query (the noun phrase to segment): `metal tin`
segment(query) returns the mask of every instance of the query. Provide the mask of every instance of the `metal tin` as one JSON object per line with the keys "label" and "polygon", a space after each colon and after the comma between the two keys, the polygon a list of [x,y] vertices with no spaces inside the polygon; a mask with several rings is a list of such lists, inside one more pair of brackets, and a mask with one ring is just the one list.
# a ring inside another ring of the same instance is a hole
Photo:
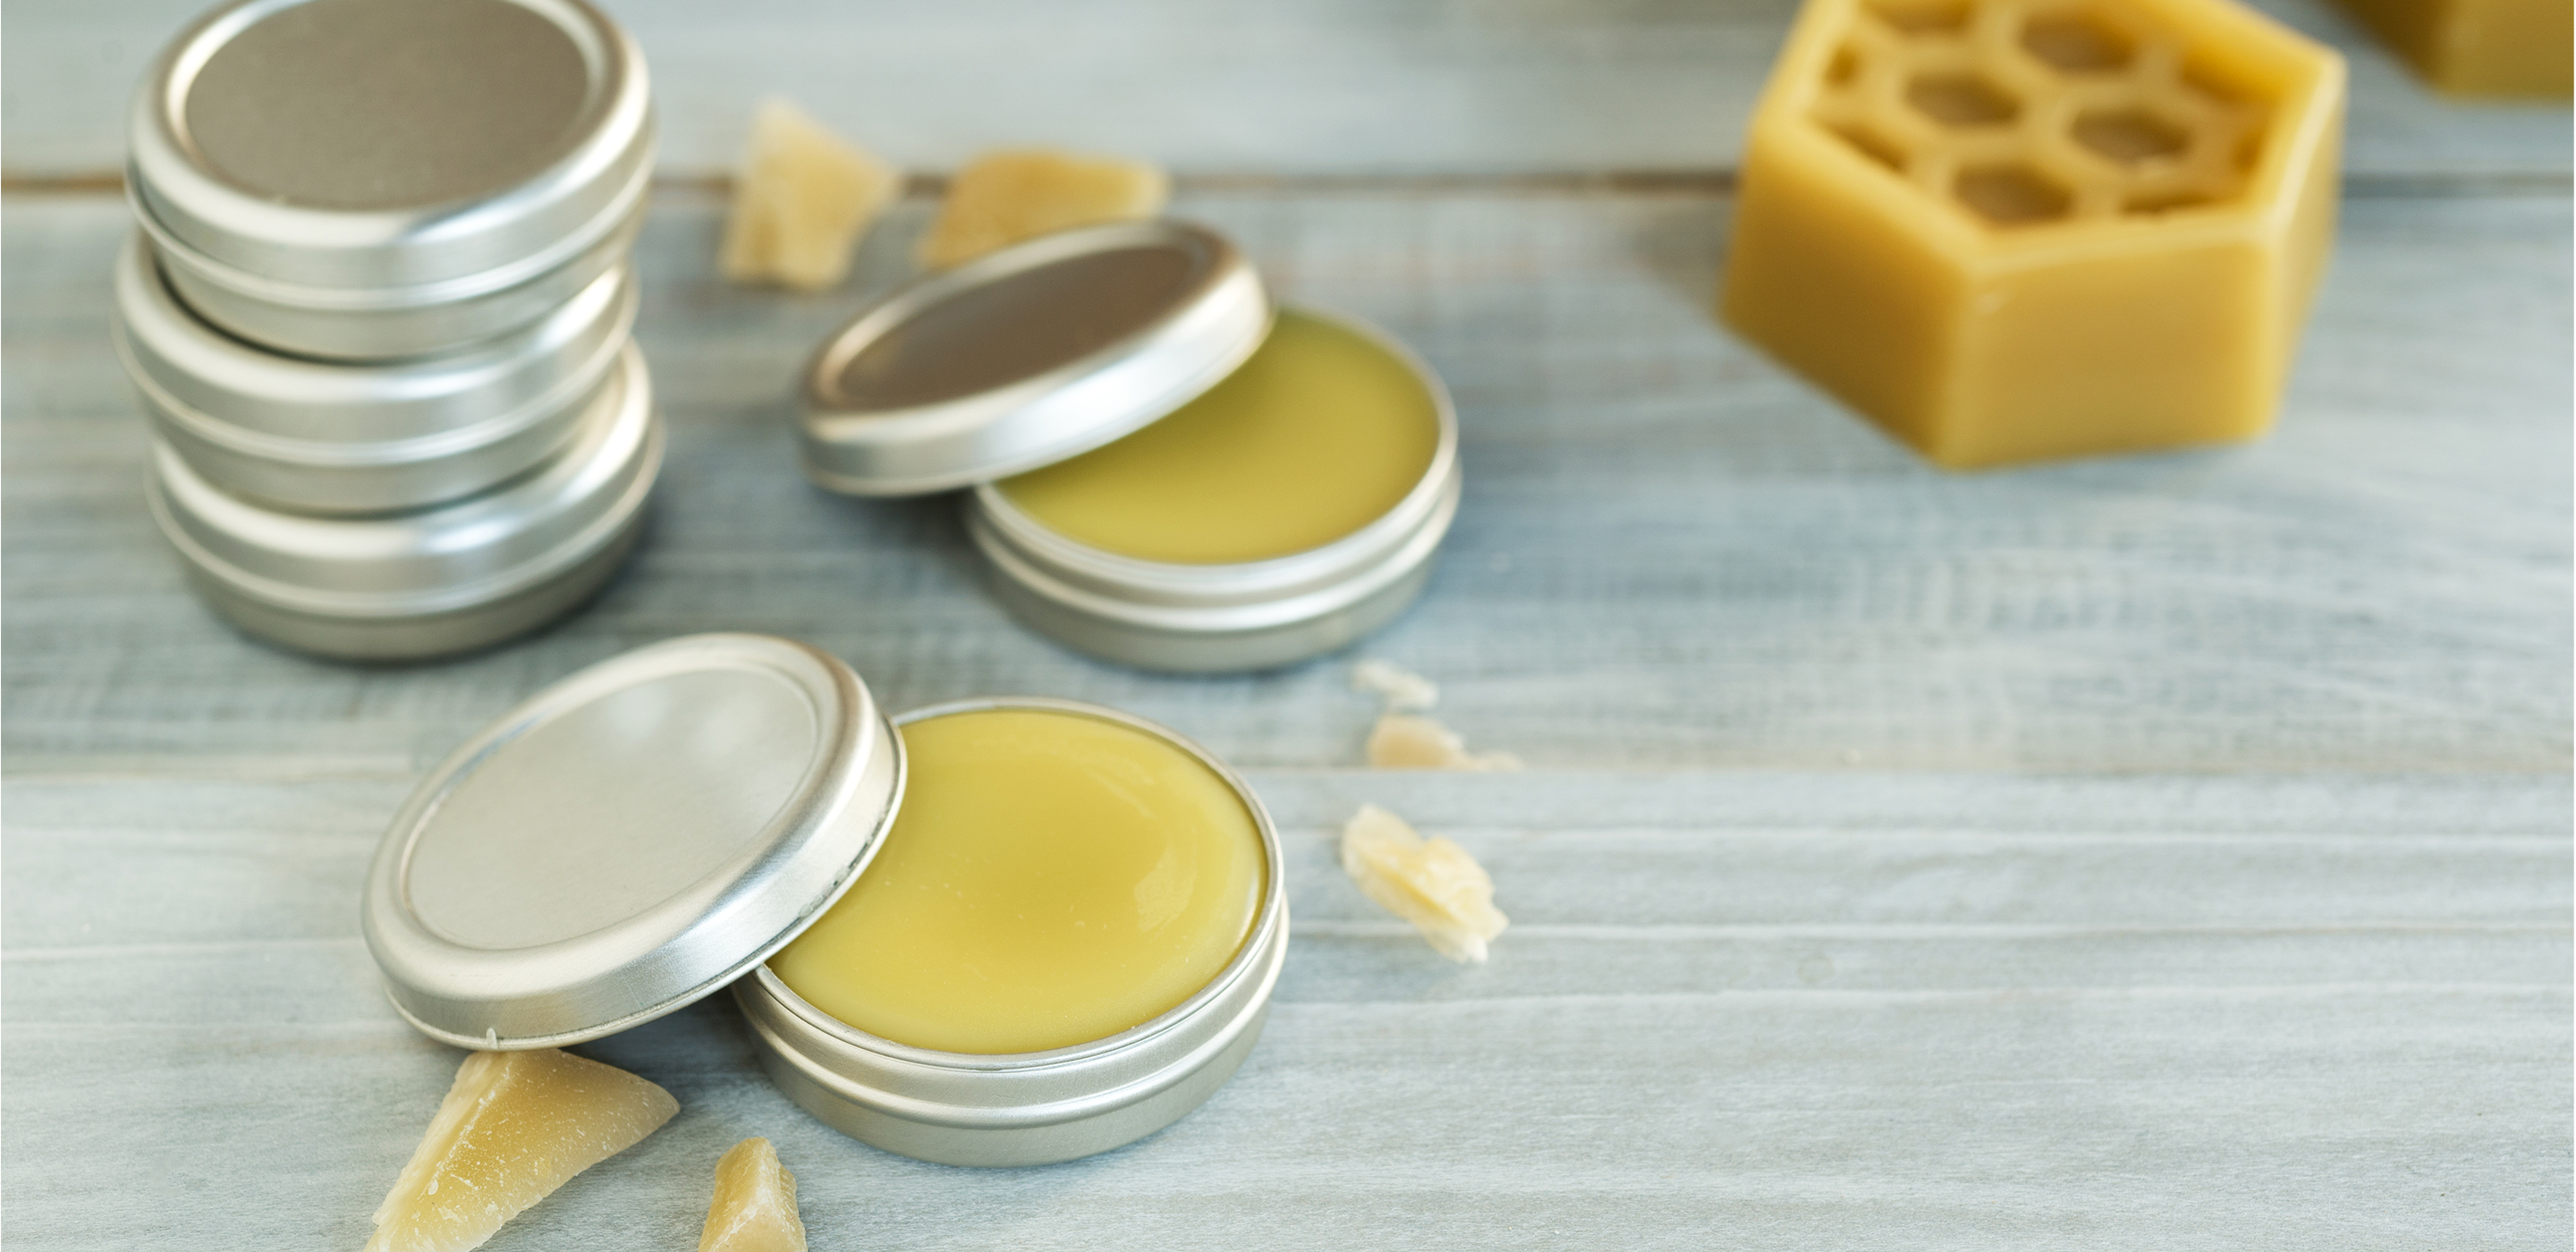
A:
{"label": "metal tin", "polygon": [[367,943],[397,1009],[427,1035],[458,1046],[491,1049],[551,1048],[598,1037],[650,1020],[717,992],[786,944],[855,882],[892,823],[906,780],[902,744],[858,676],[841,660],[802,643],[759,635],[707,634],[665,641],[586,668],[521,704],[458,749],[413,792],[384,836],[368,878],[361,915]]}
{"label": "metal tin", "polygon": [[162,438],[210,485],[276,508],[315,513],[389,512],[427,506],[476,494],[527,471],[562,448],[613,371],[634,319],[638,295],[626,268],[612,269],[535,325],[462,354],[362,365],[325,362],[264,352],[204,324],[175,299],[139,236],[120,255],[115,278],[115,346]]}
{"label": "metal tin", "polygon": [[374,361],[444,353],[510,333],[542,318],[625,260],[643,224],[645,181],[639,173],[632,200],[624,201],[606,234],[583,237],[580,249],[562,262],[506,287],[476,290],[464,284],[358,293],[297,287],[214,266],[170,244],[148,217],[141,219],[170,282],[194,312],[231,333],[277,351],[331,360]]}
{"label": "metal tin", "polygon": [[1089,227],[1043,236],[918,280],[869,310],[825,342],[804,373],[801,454],[806,475],[826,489],[864,496],[918,495],[984,482],[1086,452],[1163,417],[1233,372],[1269,331],[1270,306],[1258,274],[1231,244],[1202,226],[1156,220]]}
{"label": "metal tin", "polygon": [[662,458],[663,438],[642,356],[629,346],[609,384],[593,399],[570,446],[546,465],[490,492],[436,508],[370,518],[312,517],[268,509],[214,488],[166,444],[157,445],[149,501],[162,531],[179,553],[194,585],[214,609],[248,632],[308,652],[354,659],[413,659],[475,649],[535,627],[573,608],[606,583],[636,536]]}
{"label": "metal tin", "polygon": [[993,585],[1004,606],[1038,631],[1092,655],[1147,669],[1188,672],[1252,670],[1288,664],[1346,646],[1395,618],[1414,600],[1428,579],[1437,548],[1454,518],[1460,494],[1456,415],[1438,374],[1399,341],[1359,320],[1300,309],[1362,334],[1410,367],[1432,398],[1440,432],[1433,457],[1417,485],[1386,514],[1342,539],[1309,551],[1260,562],[1196,565],[1139,560],[1088,546],[1042,525],[990,483],[977,486],[967,506],[968,533],[994,569]]}
{"label": "metal tin", "polygon": [[1263,846],[1268,883],[1250,933],[1228,966],[1183,1004],[1137,1027],[1091,1043],[1042,1052],[1006,1055],[961,1054],[909,1047],[857,1030],[804,1002],[764,965],[734,985],[735,995],[755,1031],[764,1067],[789,1098],[827,1124],[871,1145],[923,1160],[955,1165],[1008,1166],[1058,1162],[1119,1147],[1167,1126],[1200,1104],[1234,1072],[1257,1040],[1286,951],[1288,919],[1279,836],[1250,786],[1204,749],[1156,724],[1096,706],[1056,700],[1000,699],[948,704],[904,714],[896,726],[963,711],[1018,708],[1074,713],[1137,728],[1190,753],[1226,780],[1253,815]]}
{"label": "metal tin", "polygon": [[129,196],[185,299],[217,325],[287,350],[338,356],[390,356],[437,351],[525,324],[614,264],[633,228],[649,181],[653,126],[644,61],[631,40],[584,0],[452,0],[414,6],[369,0],[247,0],[211,12],[168,46],[137,93],[129,117]]}

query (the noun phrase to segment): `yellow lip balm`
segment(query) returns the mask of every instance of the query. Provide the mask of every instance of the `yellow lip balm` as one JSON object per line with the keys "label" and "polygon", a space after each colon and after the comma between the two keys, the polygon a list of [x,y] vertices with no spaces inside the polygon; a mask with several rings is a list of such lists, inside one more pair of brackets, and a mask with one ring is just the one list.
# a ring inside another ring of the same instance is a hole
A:
{"label": "yellow lip balm", "polygon": [[1068,711],[1004,708],[941,714],[901,726],[910,773],[901,810],[877,857],[845,896],[769,963],[776,976],[813,1007],[862,1031],[909,1046],[961,1053],[1010,1054],[1067,1047],[1114,1035],[1175,1009],[1224,969],[1247,938],[1267,887],[1264,847],[1253,813],[1225,778],[1178,745],[1136,727]]}
{"label": "yellow lip balm", "polygon": [[1282,557],[1330,544],[1393,510],[1428,473],[1439,441],[1439,417],[1432,393],[1408,362],[1359,331],[1313,316],[1283,309],[1268,337],[1236,371],[1205,393],[1136,433],[1072,459],[1004,480],[999,489],[1010,502],[1049,529],[1093,548],[1136,559],[1179,564],[1231,564]]}

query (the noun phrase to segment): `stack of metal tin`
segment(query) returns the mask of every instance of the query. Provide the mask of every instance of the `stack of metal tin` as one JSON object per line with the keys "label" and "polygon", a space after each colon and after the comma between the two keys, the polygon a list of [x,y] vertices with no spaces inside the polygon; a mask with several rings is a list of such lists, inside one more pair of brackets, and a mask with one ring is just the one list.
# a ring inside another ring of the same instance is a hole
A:
{"label": "stack of metal tin", "polygon": [[549,622],[603,587],[634,543],[663,452],[644,362],[628,340],[638,298],[626,256],[642,218],[653,157],[653,123],[642,56],[622,32],[582,0],[246,0],[211,13],[171,44],[141,88],[130,120],[129,198],[141,228],[116,268],[117,349],[157,429],[151,507],[196,588],[217,611],[250,633],[308,651],[352,658],[419,658],[479,647]]}

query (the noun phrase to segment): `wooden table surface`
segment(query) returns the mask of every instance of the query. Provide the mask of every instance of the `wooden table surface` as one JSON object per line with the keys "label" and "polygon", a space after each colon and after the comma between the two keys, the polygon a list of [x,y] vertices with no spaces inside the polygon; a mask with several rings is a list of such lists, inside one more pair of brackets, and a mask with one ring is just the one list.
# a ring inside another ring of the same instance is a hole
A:
{"label": "wooden table surface", "polygon": [[[0,844],[0,1156],[12,1248],[355,1248],[459,1059],[409,1031],[383,1001],[355,925],[359,881],[385,820],[425,767],[513,701],[590,661],[683,632],[744,628],[804,637],[852,661],[890,707],[1008,692],[1094,699],[1172,724],[1242,766],[1284,824],[1296,934],[1267,1035],[1243,1072],[1196,1115],[1132,1148],[1057,1168],[968,1172],[882,1155],[811,1122],[761,1079],[731,1005],[707,1004],[583,1049],[670,1087],[678,1119],[515,1221],[491,1250],[690,1248],[716,1154],[743,1135],[768,1135],[798,1175],[815,1248],[2565,1248],[2571,1206],[2571,455],[2569,111],[2443,104],[2312,0],[2264,6],[2352,55],[2355,88],[2343,233],[2277,433],[2257,445],[1965,476],[1933,471],[1711,322],[1741,122],[1791,8],[1785,0],[1294,0],[1288,3],[614,4],[653,59],[669,175],[641,244],[644,343],[673,442],[650,543],[594,608],[540,636],[446,665],[365,669],[302,659],[236,637],[190,599],[141,506],[146,430],[105,340],[123,98],[139,66],[194,2],[8,3],[0,414],[6,825]],[[875,233],[850,284],[814,298],[728,288],[711,275],[723,166],[754,98],[771,88],[926,172],[989,144],[1031,140],[1158,156],[1182,173],[1175,211],[1229,231],[1286,296],[1362,313],[1418,346],[1457,392],[1468,494],[1434,585],[1409,617],[1352,653],[1250,678],[1156,678],[1087,662],[1017,628],[982,593],[950,503],[868,504],[819,494],[795,475],[786,399],[791,372],[821,334],[900,276],[931,202],[916,196]],[[1487,966],[1449,966],[1339,876],[1331,835],[1360,802],[1382,803],[1474,850],[1515,922]],[[1451,725],[1530,764],[1514,775],[1398,775],[1355,768],[1372,705],[1346,688],[1363,654],[1437,678]]]}

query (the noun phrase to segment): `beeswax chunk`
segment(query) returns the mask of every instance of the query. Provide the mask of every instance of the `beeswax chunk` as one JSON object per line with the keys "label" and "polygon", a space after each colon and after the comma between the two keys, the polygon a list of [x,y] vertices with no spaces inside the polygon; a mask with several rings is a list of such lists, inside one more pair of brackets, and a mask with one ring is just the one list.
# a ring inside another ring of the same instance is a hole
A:
{"label": "beeswax chunk", "polygon": [[1434,948],[1454,962],[1484,962],[1488,957],[1488,946],[1510,923],[1492,904],[1493,884],[1487,872],[1460,846],[1445,838],[1424,839],[1399,817],[1374,805],[1364,805],[1344,828],[1340,855],[1345,871],[1370,899],[1414,925]]}
{"label": "beeswax chunk", "polygon": [[1507,752],[1476,754],[1467,751],[1462,737],[1437,720],[1423,715],[1388,711],[1376,721],[1366,745],[1367,761],[1372,768],[1477,771],[1505,771],[1521,769],[1520,759]]}
{"label": "beeswax chunk", "polygon": [[806,1252],[807,1243],[797,1204],[795,1178],[782,1164],[769,1140],[755,1137],[743,1140],[725,1153],[717,1163],[714,1189],[698,1252]]}
{"label": "beeswax chunk", "polygon": [[844,141],[783,100],[772,98],[760,104],[735,192],[720,253],[720,269],[728,280],[747,283],[769,281],[808,292],[833,287],[846,276],[857,241],[901,189],[901,174],[876,157]]}
{"label": "beeswax chunk", "polygon": [[2576,79],[2576,53],[2571,53],[2571,38],[2576,38],[2576,6],[2565,0],[2341,0],[2438,90],[2460,96],[2568,99]]}
{"label": "beeswax chunk", "polygon": [[1428,710],[1437,704],[1438,688],[1431,680],[1383,660],[1367,659],[1355,665],[1351,678],[1352,690],[1380,695],[1387,712],[1408,712]]}
{"label": "beeswax chunk", "polygon": [[2229,0],[1808,0],[1751,122],[1721,308],[1727,323],[1941,465],[1961,468],[2248,438],[2269,428],[2333,233],[2344,76],[2339,56]]}
{"label": "beeswax chunk", "polygon": [[1145,162],[1032,150],[985,153],[957,174],[919,253],[923,265],[942,269],[1026,239],[1079,226],[1156,217],[1168,199],[1168,179],[1160,168]]}
{"label": "beeswax chunk", "polygon": [[364,1252],[461,1252],[481,1245],[507,1221],[585,1169],[641,1141],[677,1112],[677,1102],[659,1086],[617,1068],[550,1050],[472,1053],[465,1059],[418,1148],[375,1215],[376,1228]]}

